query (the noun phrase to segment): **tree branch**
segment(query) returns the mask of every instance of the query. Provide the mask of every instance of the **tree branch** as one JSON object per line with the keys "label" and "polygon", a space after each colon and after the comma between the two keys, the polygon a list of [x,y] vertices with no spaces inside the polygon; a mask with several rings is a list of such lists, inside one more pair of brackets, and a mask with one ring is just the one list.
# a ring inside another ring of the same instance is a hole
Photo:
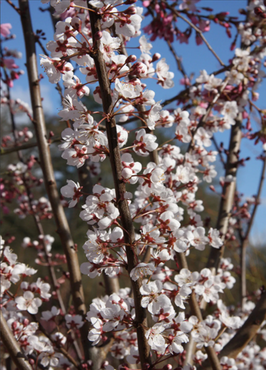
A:
{"label": "tree branch", "polygon": [[[260,299],[252,312],[241,328],[237,332],[233,338],[229,341],[219,354],[219,358],[226,356],[232,358],[236,358],[237,356],[247,345],[254,337],[260,328],[262,324],[266,318],[266,290],[262,294]],[[202,370],[212,370],[211,366],[204,362],[200,368]]]}
{"label": "tree branch", "polygon": [[[41,165],[45,182],[46,189],[53,211],[57,227],[57,231],[59,235],[67,259],[68,267],[70,273],[71,291],[76,313],[85,316],[86,312],[83,289],[81,281],[81,276],[77,254],[73,248],[74,244],[71,235],[68,223],[62,206],[60,200],[54,174],[49,145],[46,138],[46,133],[45,122],[41,98],[38,75],[34,33],[33,33],[29,8],[28,0],[19,0],[19,4],[21,12],[21,20],[23,28],[26,50],[28,77],[29,83],[35,130],[39,151]],[[86,358],[91,358],[93,355],[89,348],[90,344],[87,338],[88,328],[86,322],[81,329],[83,347]],[[93,348],[92,352],[96,352]]]}
{"label": "tree branch", "polygon": [[[225,242],[226,232],[227,234],[229,220],[234,201],[234,198],[236,186],[236,177],[238,165],[238,152],[239,152],[242,135],[241,129],[242,121],[241,119],[237,119],[235,125],[231,127],[231,132],[229,148],[226,165],[225,178],[228,176],[232,176],[233,181],[223,186],[223,190],[221,198],[219,211],[216,228],[219,230],[222,241]],[[225,244],[221,248],[217,249],[215,248],[211,248],[209,259],[207,264],[207,268],[211,268],[217,270],[220,260],[224,254]]]}
{"label": "tree branch", "polygon": [[259,329],[261,325],[266,318],[266,290],[262,294],[260,299],[252,312],[241,328],[237,332],[233,338],[229,341],[225,347],[224,347],[218,357],[228,356],[226,357],[236,358],[237,356],[247,345],[254,337]]}
{"label": "tree branch", "polygon": [[[94,54],[93,56],[99,81],[103,105],[103,109],[106,115],[106,129],[108,140],[112,170],[116,193],[116,197],[118,208],[120,213],[122,226],[127,232],[124,232],[124,239],[126,247],[126,251],[128,262],[128,274],[138,264],[138,260],[135,243],[135,234],[132,220],[127,201],[124,196],[126,191],[125,184],[122,179],[122,167],[117,137],[116,124],[114,117],[110,115],[113,109],[110,85],[103,56],[99,49],[100,41],[97,36],[101,31],[101,18],[92,7],[88,3],[94,47]],[[145,334],[145,327],[147,327],[146,310],[141,307],[141,295],[140,290],[141,282],[140,279],[136,281],[131,280],[134,297],[136,316],[135,324],[137,332],[139,352],[143,370],[147,364],[151,364],[150,353],[150,349]]]}
{"label": "tree branch", "polygon": [[172,7],[169,7],[176,16],[180,18],[185,22],[192,28],[196,31],[197,35],[198,33],[199,35],[206,45],[207,47],[219,62],[224,68],[225,66],[225,65],[213,49],[204,36],[202,32],[199,28],[186,18],[182,15],[177,10]]}
{"label": "tree branch", "polygon": [[3,315],[2,310],[0,310],[0,336],[4,345],[5,346],[13,361],[15,363],[19,370],[32,370],[32,368],[21,351],[19,346],[12,332],[8,326],[6,321]]}
{"label": "tree branch", "polygon": [[251,229],[252,228],[255,216],[258,206],[260,203],[260,197],[264,182],[265,178],[266,164],[266,155],[263,160],[263,164],[258,188],[256,197],[255,198],[255,204],[252,211],[251,217],[248,223],[247,229],[244,235],[244,237],[240,232],[241,252],[240,258],[241,274],[241,299],[242,307],[243,307],[246,300],[247,293],[246,288],[246,252],[249,240],[249,236]]}

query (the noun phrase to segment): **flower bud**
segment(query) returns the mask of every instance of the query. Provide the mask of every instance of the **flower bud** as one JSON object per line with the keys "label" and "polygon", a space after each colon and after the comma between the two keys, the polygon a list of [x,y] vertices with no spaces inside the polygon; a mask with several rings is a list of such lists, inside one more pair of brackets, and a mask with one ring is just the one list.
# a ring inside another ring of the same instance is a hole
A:
{"label": "flower bud", "polygon": [[136,8],[132,6],[130,7],[124,11],[125,14],[130,15],[136,14]]}
{"label": "flower bud", "polygon": [[161,57],[161,56],[159,53],[155,53],[152,58],[152,62],[154,62],[160,59]]}
{"label": "flower bud", "polygon": [[101,31],[97,31],[94,35],[94,39],[96,40],[100,40],[102,37],[102,32]]}
{"label": "flower bud", "polygon": [[132,55],[128,56],[128,57],[125,62],[125,64],[135,62],[137,58],[135,55]]}

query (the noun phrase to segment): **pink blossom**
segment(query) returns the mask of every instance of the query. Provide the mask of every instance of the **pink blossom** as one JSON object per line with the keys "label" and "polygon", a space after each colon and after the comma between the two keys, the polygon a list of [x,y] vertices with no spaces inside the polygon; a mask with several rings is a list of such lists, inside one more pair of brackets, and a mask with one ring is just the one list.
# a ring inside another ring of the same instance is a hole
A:
{"label": "pink blossom", "polygon": [[4,58],[3,61],[4,65],[7,69],[12,70],[18,68],[19,68],[19,66],[15,64],[15,63],[14,59],[8,59]]}
{"label": "pink blossom", "polygon": [[12,27],[13,26],[9,23],[3,23],[5,24],[1,24],[0,27],[0,33],[3,37],[7,37],[10,33],[10,31]]}

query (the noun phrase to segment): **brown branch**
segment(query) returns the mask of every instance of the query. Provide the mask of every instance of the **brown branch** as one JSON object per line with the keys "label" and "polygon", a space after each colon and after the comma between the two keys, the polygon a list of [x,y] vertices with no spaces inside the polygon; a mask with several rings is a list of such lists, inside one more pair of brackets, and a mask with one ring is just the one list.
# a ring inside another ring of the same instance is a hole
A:
{"label": "brown branch", "polygon": [[[262,324],[266,318],[266,290],[262,294],[260,299],[252,312],[241,328],[237,332],[233,338],[229,341],[219,354],[219,358],[226,356],[232,358],[236,358],[237,356],[247,345],[254,337],[260,328]],[[211,370],[211,367],[205,361],[200,369],[205,370]]]}
{"label": "brown branch", "polygon": [[177,55],[169,39],[168,38],[167,43],[169,48],[171,52],[172,53],[177,65],[177,69],[180,71],[183,76],[185,80],[184,80],[186,88],[188,87],[186,80],[188,77],[186,73],[183,65],[182,64],[182,58]]}
{"label": "brown branch", "polygon": [[[30,143],[20,144],[17,143],[16,146],[8,147],[9,148],[0,147],[0,156],[5,155],[6,155],[22,150],[30,149],[31,148],[39,146],[37,142],[28,142]],[[53,140],[49,140],[49,144],[50,146],[53,142],[54,143],[62,141],[58,138],[57,138]]]}
{"label": "brown branch", "polygon": [[225,65],[214,50],[213,49],[204,36],[202,31],[199,28],[186,18],[172,6],[171,8],[169,5],[169,8],[176,16],[180,18],[185,22],[192,28],[193,28],[196,32],[201,38],[203,40],[207,47],[219,62],[224,68],[225,66]]}
{"label": "brown branch", "polygon": [[17,341],[16,340],[12,332],[8,326],[6,321],[3,315],[2,310],[0,310],[0,336],[4,345],[11,357],[13,361],[16,365],[18,369],[23,370],[32,370],[32,368],[28,362],[25,358],[25,355],[22,353]]}
{"label": "brown branch", "polygon": [[[53,288],[57,295],[58,302],[63,314],[66,314],[65,306],[61,294],[59,286],[58,288],[57,280],[54,268],[52,265],[51,257],[50,256],[44,239],[41,239],[40,242],[43,248],[45,257],[47,264],[50,277],[50,281],[53,287]],[[23,172],[22,177],[23,185],[24,185],[28,199],[31,212],[38,234],[39,235],[44,235],[44,231],[39,217],[36,213],[33,208],[32,199],[32,193],[25,175]],[[24,163],[23,155],[19,149],[18,140],[18,136],[16,132],[16,124],[14,115],[12,110],[11,101],[10,88],[11,87],[7,86],[7,95],[8,105],[11,121],[12,130],[14,139],[15,146],[18,148],[17,153],[18,160],[23,163]],[[79,347],[75,338],[74,334],[72,332],[72,337],[75,350],[80,361],[82,357]],[[4,71],[6,80],[7,78],[6,70]],[[1,54],[2,56],[2,48],[0,48]]]}
{"label": "brown branch", "polygon": [[[124,196],[126,191],[125,184],[122,179],[122,167],[117,137],[116,122],[112,114],[113,106],[110,85],[103,56],[99,49],[100,41],[97,36],[101,31],[101,18],[88,3],[94,47],[94,51],[93,56],[99,81],[104,111],[106,115],[106,128],[109,146],[111,164],[116,193],[116,199],[121,218],[122,227],[125,230],[124,235],[128,264],[127,268],[129,274],[134,267],[138,264],[138,260],[135,243],[135,234],[132,220],[127,201]],[[131,280],[134,297],[136,316],[135,323],[137,332],[139,353],[143,370],[147,364],[151,364],[150,353],[150,349],[145,334],[145,327],[147,327],[146,310],[141,307],[141,297],[140,288],[141,284],[140,280],[135,281]]]}
{"label": "brown branch", "polygon": [[15,5],[11,0],[6,0],[7,3],[20,15],[20,9],[17,7]]}
{"label": "brown branch", "polygon": [[[241,129],[242,121],[239,119],[237,119],[235,125],[231,129],[230,142],[229,147],[229,151],[226,164],[225,177],[231,175],[234,180],[228,184],[223,186],[223,190],[220,202],[220,206],[219,211],[216,228],[219,230],[222,241],[225,242],[226,232],[227,234],[229,220],[234,202],[234,198],[236,186],[236,177],[238,165],[238,152],[239,152],[242,134]],[[206,267],[217,270],[220,260],[223,255],[225,247],[225,243],[221,248],[217,249],[215,248],[211,248],[209,259]]]}
{"label": "brown branch", "polygon": [[241,293],[241,301],[242,309],[246,301],[247,292],[246,285],[246,252],[248,244],[250,231],[253,225],[254,220],[255,216],[258,206],[260,203],[260,197],[263,186],[264,180],[265,180],[266,162],[266,155],[263,160],[263,164],[258,187],[257,194],[255,198],[255,204],[252,211],[250,220],[249,220],[248,224],[247,229],[244,235],[242,235],[241,231],[239,234],[241,244],[240,249],[240,255],[241,277],[241,287],[240,285]]}
{"label": "brown branch", "polygon": [[224,169],[225,167],[225,162],[219,147],[217,142],[214,136],[213,135],[212,139],[211,139],[217,151],[221,162],[223,166]]}
{"label": "brown branch", "polygon": [[237,356],[247,345],[254,337],[259,329],[260,329],[261,325],[266,318],[266,290],[262,294],[260,299],[252,312],[241,328],[237,332],[235,335],[223,349],[219,355],[219,357],[225,356],[229,357],[236,358]]}
{"label": "brown branch", "polygon": [[[74,245],[67,220],[63,208],[61,204],[55,179],[49,145],[46,139],[46,132],[44,115],[42,105],[39,82],[38,75],[34,33],[33,33],[29,8],[28,0],[19,0],[20,10],[26,49],[28,77],[34,121],[35,132],[38,144],[41,165],[45,182],[46,189],[53,211],[57,227],[57,231],[59,235],[67,259],[68,267],[70,273],[71,291],[76,313],[85,316],[86,309],[79,265],[77,254],[73,247]],[[93,357],[93,353],[90,357],[90,345],[87,338],[88,327],[85,323],[81,329],[82,342],[84,351],[86,358]]]}

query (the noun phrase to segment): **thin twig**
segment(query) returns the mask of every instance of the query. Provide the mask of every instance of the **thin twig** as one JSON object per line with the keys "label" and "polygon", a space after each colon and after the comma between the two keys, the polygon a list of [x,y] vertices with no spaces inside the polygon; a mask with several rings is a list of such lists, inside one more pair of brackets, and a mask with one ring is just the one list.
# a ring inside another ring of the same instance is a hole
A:
{"label": "thin twig", "polygon": [[214,136],[213,135],[212,139],[211,139],[217,151],[221,162],[224,168],[225,168],[225,162],[219,147],[217,142]]}
{"label": "thin twig", "polygon": [[204,36],[202,31],[199,28],[186,18],[179,12],[171,6],[167,7],[178,17],[180,18],[185,22],[192,28],[196,31],[196,32],[201,38],[203,40],[207,47],[219,62],[224,68],[225,66],[225,65],[214,50],[213,49]]}
{"label": "thin twig", "polygon": [[[17,142],[16,146],[9,147],[5,148],[4,147],[0,147],[0,156],[5,155],[7,155],[21,150],[25,150],[39,146],[37,142],[27,142],[29,143],[19,144]],[[56,138],[52,140],[49,140],[49,144],[60,142],[61,140],[60,138]]]}
{"label": "thin twig", "polygon": [[19,14],[20,14],[20,9],[17,7],[15,5],[11,0],[6,0],[7,3]]}
{"label": "thin twig", "polygon": [[168,38],[167,43],[169,48],[171,52],[172,53],[175,60],[176,61],[178,70],[181,72],[184,78],[184,82],[187,89],[188,86],[186,82],[188,77],[185,71],[184,67],[182,63],[182,59],[177,55],[169,39]]}

